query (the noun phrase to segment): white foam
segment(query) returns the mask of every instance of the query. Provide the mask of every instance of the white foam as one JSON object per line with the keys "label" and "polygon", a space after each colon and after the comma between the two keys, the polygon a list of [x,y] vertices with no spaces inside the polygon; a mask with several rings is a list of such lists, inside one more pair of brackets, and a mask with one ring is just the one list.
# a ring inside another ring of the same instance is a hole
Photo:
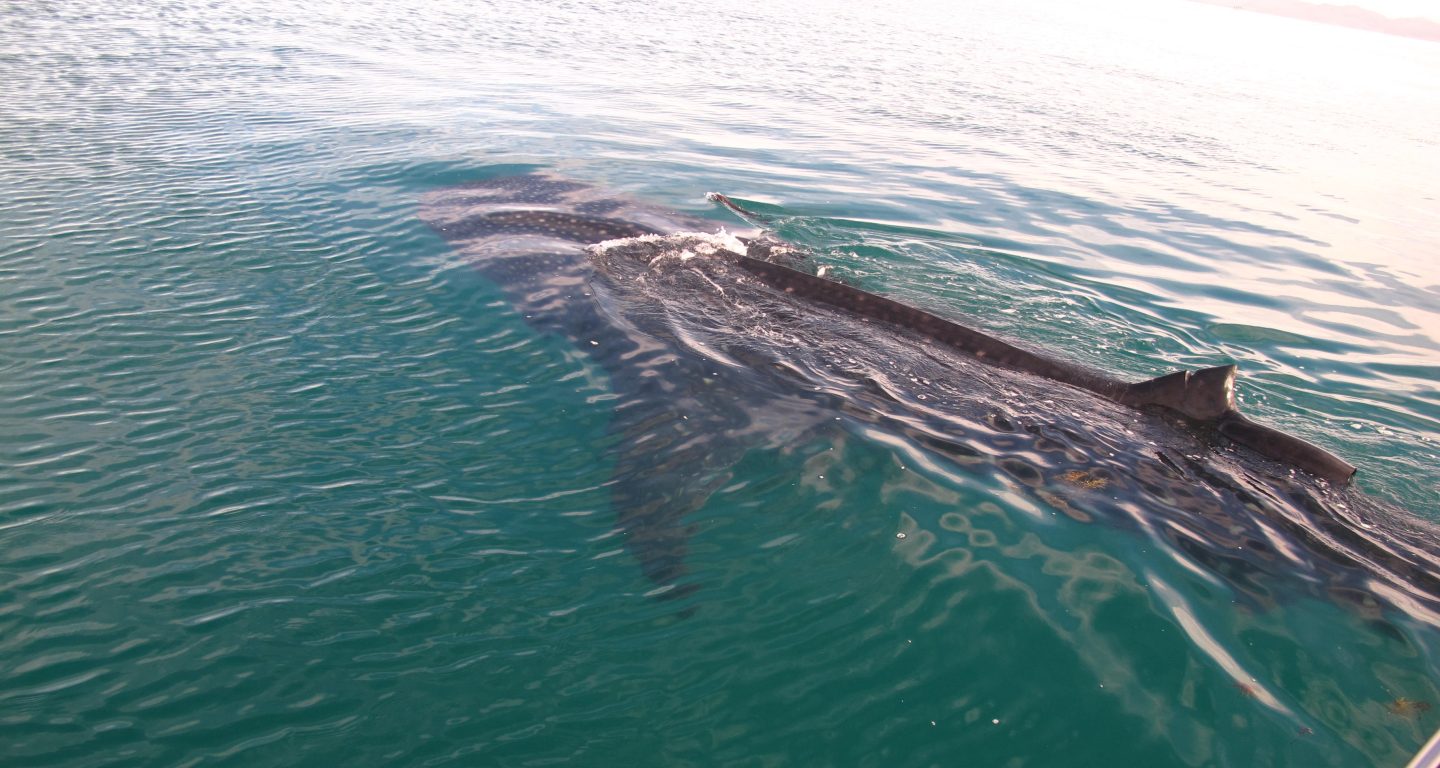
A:
{"label": "white foam", "polygon": [[693,232],[681,232],[671,235],[648,234],[632,237],[608,240],[589,246],[587,250],[598,255],[604,255],[613,250],[630,248],[637,245],[656,246],[654,254],[649,259],[649,263],[654,264],[663,259],[677,259],[682,262],[695,258],[713,257],[724,251],[734,255],[744,255],[747,251],[745,244],[722,228],[715,233]]}
{"label": "white foam", "polygon": [[590,246],[590,250],[599,254],[617,248],[625,248],[632,245],[667,244],[686,249],[693,249],[694,255],[707,256],[714,255],[718,251],[728,251],[741,256],[746,249],[740,239],[721,228],[719,232],[676,232],[672,235],[639,235],[632,238],[617,238]]}
{"label": "white foam", "polygon": [[669,236],[654,234],[648,234],[639,236],[607,240],[586,247],[589,251],[602,254],[619,247],[624,247],[634,244],[661,242],[667,240]]}

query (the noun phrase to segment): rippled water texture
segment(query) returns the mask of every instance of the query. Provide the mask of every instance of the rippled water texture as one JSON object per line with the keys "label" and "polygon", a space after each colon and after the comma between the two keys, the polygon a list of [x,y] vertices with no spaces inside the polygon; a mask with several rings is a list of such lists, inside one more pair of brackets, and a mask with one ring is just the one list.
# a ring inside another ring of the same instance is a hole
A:
{"label": "rippled water texture", "polygon": [[[702,586],[682,603],[661,599],[614,527],[626,471],[625,386],[588,351],[528,323],[510,295],[420,217],[426,195],[479,179],[538,170],[724,225],[702,194],[717,189],[748,201],[843,278],[1129,378],[1236,361],[1245,412],[1330,449],[1359,465],[1356,494],[1389,513],[1343,530],[1378,536],[1439,523],[1440,451],[1440,145],[1440,45],[1178,2],[883,4],[837,10],[827,4],[501,3],[482,4],[12,3],[0,10],[0,747],[7,765],[722,765],[1400,765],[1440,724],[1438,616],[1380,580],[1333,583],[1285,565],[1294,536],[1260,537],[1258,518],[1207,518],[1208,546],[1235,536],[1233,557],[1186,557],[1143,507],[1098,495],[1092,507],[1051,504],[1020,477],[1070,454],[1021,439],[984,460],[948,461],[913,435],[854,415],[832,431],[773,424],[756,441],[716,440],[713,495],[689,515],[687,569]],[[1117,410],[1014,389],[1001,378],[903,384],[908,408],[935,391],[977,399],[970,449],[999,445],[1005,426],[987,413],[1050,413],[1105,445],[1144,445]],[[738,390],[827,405],[820,373]],[[809,358],[824,358],[825,327],[811,326]]]}

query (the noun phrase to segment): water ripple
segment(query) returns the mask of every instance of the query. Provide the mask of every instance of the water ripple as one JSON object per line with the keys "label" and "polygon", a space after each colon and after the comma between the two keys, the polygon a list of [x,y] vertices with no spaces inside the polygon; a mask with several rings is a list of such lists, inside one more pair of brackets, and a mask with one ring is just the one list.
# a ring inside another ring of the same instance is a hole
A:
{"label": "water ripple", "polygon": [[[1027,429],[1064,410],[983,378],[967,396],[997,407],[948,417],[935,394],[956,389],[954,371],[928,370],[925,383],[876,365],[873,391],[855,384],[866,363],[798,353],[789,377],[850,404],[834,430],[801,431],[733,457],[735,473],[696,514],[690,566],[705,587],[684,605],[656,599],[614,530],[612,413],[631,402],[589,358],[526,326],[508,302],[414,218],[417,199],[498,162],[543,164],[696,212],[712,187],[762,198],[843,277],[1135,377],[1226,358],[1242,363],[1246,409],[1362,462],[1364,489],[1432,517],[1439,427],[1434,265],[1410,256],[1433,252],[1433,98],[1404,84],[1436,67],[1427,52],[1310,32],[1282,62],[1284,89],[1165,30],[1216,30],[1209,8],[1127,13],[1140,35],[1099,10],[979,4],[960,15],[927,3],[820,9],[797,0],[711,12],[671,1],[594,6],[312,3],[283,8],[193,0],[97,5],[62,1],[9,8],[0,27],[0,222],[0,750],[23,766],[255,763],[933,764],[969,760],[1168,765],[1399,765],[1436,725],[1414,702],[1438,702],[1431,606],[1402,581],[1308,581],[1322,555],[1296,544],[1294,518],[1227,518],[1234,506],[1100,457],[1143,443],[1118,414],[1096,414],[1115,429]],[[1269,26],[1227,19],[1220,37],[1249,52],[1275,49]],[[1349,46],[1386,77],[1341,72]]]}

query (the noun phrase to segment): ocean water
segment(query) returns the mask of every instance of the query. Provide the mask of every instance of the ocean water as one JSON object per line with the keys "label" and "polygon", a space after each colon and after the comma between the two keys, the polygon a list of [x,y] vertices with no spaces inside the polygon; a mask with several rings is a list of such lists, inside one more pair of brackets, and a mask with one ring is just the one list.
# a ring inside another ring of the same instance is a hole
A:
{"label": "ocean water", "polygon": [[357,765],[1400,766],[1440,725],[1440,615],[1377,580],[1350,593],[1247,552],[1198,564],[1137,526],[1060,514],[989,465],[949,466],[882,429],[853,429],[740,452],[729,484],[691,515],[690,569],[702,585],[682,609],[658,597],[614,530],[612,382],[569,343],[530,328],[500,290],[419,217],[426,194],[458,184],[536,170],[735,227],[703,194],[720,190],[764,211],[841,277],[1128,378],[1236,361],[1244,410],[1356,463],[1356,492],[1392,513],[1353,525],[1426,533],[1440,518],[1440,45],[1170,0],[704,4],[657,2],[67,2],[0,4],[0,764],[19,766]]}

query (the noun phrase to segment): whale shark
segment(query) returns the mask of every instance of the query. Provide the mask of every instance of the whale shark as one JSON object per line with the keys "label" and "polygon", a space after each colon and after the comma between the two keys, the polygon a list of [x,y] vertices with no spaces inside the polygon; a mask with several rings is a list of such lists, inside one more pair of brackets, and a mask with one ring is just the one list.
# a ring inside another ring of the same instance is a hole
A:
{"label": "whale shark", "polygon": [[563,337],[605,371],[615,395],[607,445],[615,463],[609,490],[617,528],[657,598],[681,599],[699,588],[686,567],[696,512],[733,479],[733,467],[751,450],[779,450],[841,430],[897,441],[917,454],[978,475],[999,475],[1039,503],[1080,521],[1101,519],[1154,531],[1185,556],[1215,572],[1236,574],[1233,586],[1263,604],[1270,596],[1255,572],[1304,575],[1331,595],[1362,595],[1440,622],[1440,571],[1435,526],[1346,487],[1356,468],[1328,450],[1243,416],[1235,398],[1237,368],[1228,363],[1130,382],[978,329],[974,324],[911,306],[821,275],[810,254],[776,236],[763,217],[720,193],[708,198],[741,220],[734,234],[710,219],[661,208],[548,172],[534,171],[483,178],[425,194],[419,217],[448,242],[454,257],[496,284],[535,332]]}
{"label": "whale shark", "polygon": [[[1334,484],[1347,484],[1357,469],[1349,462],[1312,443],[1251,420],[1240,413],[1233,393],[1238,366],[1227,364],[1197,371],[1176,371],[1141,382],[1126,382],[1068,361],[1027,350],[954,321],[848,285],[748,255],[734,254],[737,264],[767,284],[788,293],[835,306],[925,335],[991,364],[1044,377],[1096,393],[1111,400],[1137,408],[1152,406],[1165,408],[1264,455],[1302,469]],[[757,217],[717,192],[706,196],[749,220]]]}

